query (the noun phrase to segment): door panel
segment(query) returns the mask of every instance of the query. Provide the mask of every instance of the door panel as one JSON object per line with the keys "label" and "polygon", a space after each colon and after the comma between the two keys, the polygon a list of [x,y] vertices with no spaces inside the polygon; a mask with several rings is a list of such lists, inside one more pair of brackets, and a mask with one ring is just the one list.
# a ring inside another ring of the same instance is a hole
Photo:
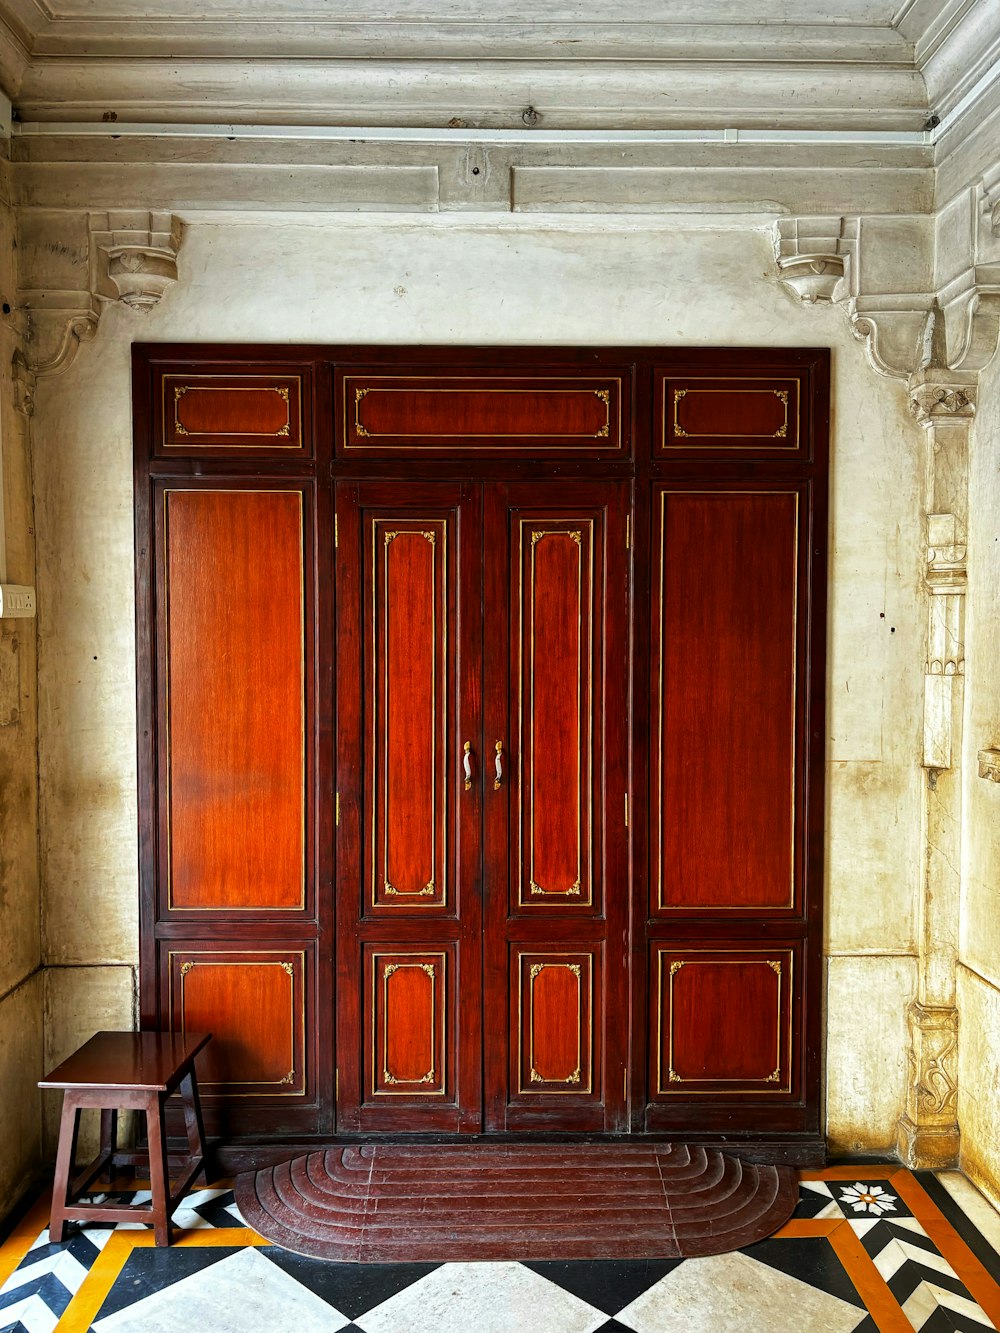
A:
{"label": "door panel", "polygon": [[627,1012],[625,942],[628,914],[625,808],[627,780],[626,488],[618,484],[487,485],[485,499],[485,710],[487,747],[501,745],[501,776],[484,784],[484,826],[487,1128],[605,1129],[617,1127],[623,1114]]}
{"label": "door panel", "polygon": [[442,1131],[478,1130],[481,1123],[481,784],[465,785],[464,744],[481,778],[481,489],[450,484],[388,483],[337,487],[338,648],[337,909],[338,965],[338,1127],[345,1130],[422,1129]]}
{"label": "door panel", "polygon": [[159,755],[167,801],[160,833],[162,910],[167,914],[302,912],[306,902],[307,681],[306,580],[310,562],[302,490],[273,487],[244,488],[173,484],[162,489],[156,518],[158,546],[162,553],[162,688],[166,738]]}
{"label": "door panel", "polygon": [[797,804],[795,757],[802,710],[796,686],[803,676],[804,635],[798,622],[799,572],[804,560],[798,489],[769,484],[764,488],[654,488],[654,526],[652,698],[650,917],[662,919],[679,914],[793,913],[798,899],[793,837]]}

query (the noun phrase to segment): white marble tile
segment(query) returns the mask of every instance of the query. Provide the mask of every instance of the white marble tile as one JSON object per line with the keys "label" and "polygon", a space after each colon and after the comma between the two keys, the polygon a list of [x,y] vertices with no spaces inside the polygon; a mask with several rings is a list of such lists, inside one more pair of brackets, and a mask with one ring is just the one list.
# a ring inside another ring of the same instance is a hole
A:
{"label": "white marble tile", "polygon": [[446,1264],[354,1321],[367,1333],[526,1333],[593,1333],[610,1317],[516,1262]]}
{"label": "white marble tile", "polygon": [[28,1333],[53,1333],[59,1318],[39,1295],[32,1295],[23,1301],[4,1308],[0,1313],[1,1327],[14,1325]]}
{"label": "white marble tile", "polygon": [[959,1171],[938,1172],[936,1177],[993,1248],[1000,1254],[1000,1215],[986,1197]]}
{"label": "white marble tile", "polygon": [[851,1333],[866,1317],[865,1311],[739,1253],[689,1260],[672,1271],[615,1316],[618,1322],[641,1333],[718,1333],[722,1330],[765,1330],[776,1333]]}
{"label": "white marble tile", "polygon": [[932,1283],[922,1282],[914,1290],[902,1306],[903,1312],[915,1329],[920,1329],[940,1306],[981,1324],[984,1329],[994,1329],[995,1326],[975,1302],[938,1287]]}
{"label": "white marble tile", "polygon": [[119,1311],[93,1322],[95,1333],[177,1333],[179,1326],[209,1333],[261,1333],[265,1330],[293,1330],[297,1333],[335,1333],[350,1321],[252,1248],[244,1249]]}

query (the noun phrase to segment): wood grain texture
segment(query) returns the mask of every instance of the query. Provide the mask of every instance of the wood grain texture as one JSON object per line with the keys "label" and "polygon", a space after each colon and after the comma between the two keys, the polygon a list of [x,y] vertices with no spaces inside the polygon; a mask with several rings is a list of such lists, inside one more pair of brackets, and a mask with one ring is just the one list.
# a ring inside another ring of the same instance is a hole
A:
{"label": "wood grain texture", "polygon": [[446,375],[431,371],[396,376],[367,372],[345,373],[340,386],[343,406],[342,445],[345,451],[373,455],[470,451],[499,454],[529,451],[542,454],[572,451],[607,457],[623,451],[622,395],[624,376],[595,378],[560,375]]}
{"label": "wood grain texture", "polygon": [[682,1144],[646,1146],[617,1144],[426,1147],[389,1144],[321,1151],[236,1179],[236,1201],[247,1223],[275,1243],[302,1254],[343,1262],[635,1259],[701,1256],[722,1253],[765,1239],[788,1220],[798,1199],[798,1181],[791,1168],[753,1165],[717,1151]]}
{"label": "wood grain texture", "polygon": [[300,910],[305,904],[305,706],[303,517],[301,492],[285,490],[170,489],[163,492],[164,597],[163,668],[167,736],[164,779],[169,798],[162,835],[167,854],[167,908],[179,911]]}
{"label": "wood grain texture", "polygon": [[794,954],[787,948],[756,949],[732,947],[695,949],[654,946],[650,1001],[656,1066],[654,1084],[658,1096],[701,1094],[779,1096],[791,1093],[790,1049]]}
{"label": "wood grain texture", "polygon": [[165,950],[170,989],[172,1030],[180,1034],[210,1030],[215,1034],[201,1061],[201,1088],[206,1099],[227,1095],[249,1095],[257,1097],[302,1097],[307,1085],[305,1046],[307,1019],[305,992],[306,953],[293,947],[273,949],[220,947],[200,943],[183,946],[179,942]]}
{"label": "wood grain texture", "polygon": [[798,630],[799,498],[793,489],[720,489],[709,491],[660,489],[657,496],[653,644],[653,862],[651,915],[678,910],[734,912],[791,909],[795,906],[793,829],[795,792],[796,668],[801,651]]}

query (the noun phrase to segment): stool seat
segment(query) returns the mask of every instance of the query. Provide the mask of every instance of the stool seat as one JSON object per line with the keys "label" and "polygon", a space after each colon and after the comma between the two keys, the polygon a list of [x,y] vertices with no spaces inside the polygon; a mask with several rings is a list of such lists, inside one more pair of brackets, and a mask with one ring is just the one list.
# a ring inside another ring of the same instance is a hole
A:
{"label": "stool seat", "polygon": [[[67,1221],[139,1221],[153,1224],[156,1245],[171,1244],[170,1214],[199,1173],[207,1178],[203,1125],[194,1061],[212,1035],[145,1032],[100,1032],[38,1083],[40,1088],[63,1090],[63,1102],[49,1232],[52,1243],[63,1241]],[[78,1200],[101,1175],[119,1165],[149,1165],[151,1205],[84,1204]],[[164,1109],[165,1100],[176,1090],[182,1102],[189,1152],[177,1160],[180,1177],[171,1189]],[[101,1149],[98,1158],[73,1179],[80,1111],[89,1107],[101,1110]],[[117,1114],[124,1108],[146,1113],[148,1151],[124,1152],[117,1149]]]}

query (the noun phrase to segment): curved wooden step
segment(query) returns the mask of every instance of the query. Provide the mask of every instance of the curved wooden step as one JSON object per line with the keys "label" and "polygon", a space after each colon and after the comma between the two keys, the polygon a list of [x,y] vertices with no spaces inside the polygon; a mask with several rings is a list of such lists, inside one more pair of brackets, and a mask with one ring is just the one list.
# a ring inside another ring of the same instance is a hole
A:
{"label": "curved wooden step", "polygon": [[788,1220],[799,1196],[796,1175],[792,1168],[745,1163],[718,1150],[672,1144],[496,1145],[402,1145],[382,1144],[327,1149],[237,1177],[235,1199],[247,1224],[279,1246],[311,1257],[352,1262],[657,1258],[702,1256],[726,1252],[765,1239]]}

